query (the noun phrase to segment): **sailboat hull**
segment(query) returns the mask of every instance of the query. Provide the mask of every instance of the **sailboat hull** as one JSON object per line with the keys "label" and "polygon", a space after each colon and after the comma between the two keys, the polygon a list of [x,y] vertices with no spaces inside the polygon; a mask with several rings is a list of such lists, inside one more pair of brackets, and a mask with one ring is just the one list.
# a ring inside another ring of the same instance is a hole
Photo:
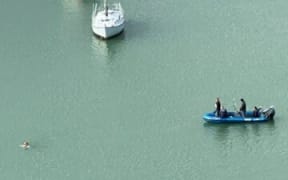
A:
{"label": "sailboat hull", "polygon": [[95,35],[99,36],[102,38],[106,39],[114,36],[122,32],[124,29],[125,24],[124,13],[120,3],[118,4],[115,3],[108,7],[105,3],[104,10],[99,11],[97,10],[97,6],[94,6],[94,9],[92,15],[92,29]]}
{"label": "sailboat hull", "polygon": [[124,29],[124,21],[123,23],[116,26],[108,27],[96,27],[94,26],[92,27],[94,34],[102,38],[106,39],[117,35],[121,33]]}

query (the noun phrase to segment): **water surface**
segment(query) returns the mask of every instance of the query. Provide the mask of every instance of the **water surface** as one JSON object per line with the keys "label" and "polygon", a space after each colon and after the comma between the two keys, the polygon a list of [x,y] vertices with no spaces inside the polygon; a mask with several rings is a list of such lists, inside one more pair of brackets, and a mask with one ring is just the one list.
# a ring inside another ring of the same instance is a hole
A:
{"label": "water surface", "polygon": [[[1,156],[0,169],[1,179],[43,180],[47,179],[105,179],[109,180],[162,179],[228,180],[247,179],[255,180],[272,179],[286,179],[287,155],[287,91],[288,87],[285,78],[287,74],[288,41],[287,2],[282,0],[270,1],[243,1],[239,2],[183,0],[177,1],[121,1],[127,19],[125,32],[116,38],[106,41],[96,38],[91,31],[92,0],[57,0],[41,1],[31,0],[19,2],[5,0],[0,3],[0,19],[3,24],[1,32],[0,57],[0,107],[1,128],[0,139],[3,144],[0,149]],[[240,98],[246,99],[249,110],[255,105],[269,106],[274,105],[276,109],[275,121],[264,123],[232,124],[207,124],[202,119],[203,113],[213,110],[215,98],[219,96],[228,110],[234,110],[234,104],[240,106]],[[31,148],[25,151],[18,146],[26,139],[31,142]]]}

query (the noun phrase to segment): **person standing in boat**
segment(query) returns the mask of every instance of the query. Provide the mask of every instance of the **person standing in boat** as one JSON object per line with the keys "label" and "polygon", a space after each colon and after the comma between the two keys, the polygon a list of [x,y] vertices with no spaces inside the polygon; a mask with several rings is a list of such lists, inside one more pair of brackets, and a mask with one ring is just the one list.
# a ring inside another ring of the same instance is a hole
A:
{"label": "person standing in boat", "polygon": [[261,109],[256,106],[254,106],[253,115],[253,117],[259,117],[260,115],[260,111],[259,113],[260,110]]}
{"label": "person standing in boat", "polygon": [[226,118],[228,115],[227,109],[223,106],[221,106],[220,117],[222,118]]}
{"label": "person standing in boat", "polygon": [[245,117],[246,113],[246,103],[244,99],[242,98],[239,100],[241,101],[241,105],[239,111],[241,116]]}
{"label": "person standing in boat", "polygon": [[216,100],[215,105],[215,109],[214,114],[215,112],[216,116],[220,116],[221,104],[219,97],[217,97]]}

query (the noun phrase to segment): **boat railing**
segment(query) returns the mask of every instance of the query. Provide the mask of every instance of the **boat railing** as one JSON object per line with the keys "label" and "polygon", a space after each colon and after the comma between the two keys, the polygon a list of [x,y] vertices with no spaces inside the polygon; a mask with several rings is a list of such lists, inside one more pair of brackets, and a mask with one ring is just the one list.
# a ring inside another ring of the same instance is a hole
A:
{"label": "boat railing", "polygon": [[123,16],[124,14],[124,9],[122,7],[121,3],[119,1],[118,6],[120,11]]}
{"label": "boat railing", "polygon": [[[104,6],[105,14],[109,12],[117,11],[120,12],[122,18],[124,15],[124,11],[121,5],[121,3],[114,3],[107,5],[109,4],[104,3]],[[97,14],[99,10],[100,12],[100,10],[97,3],[95,1],[93,4],[92,13],[92,15],[91,15],[93,19]]]}
{"label": "boat railing", "polygon": [[97,12],[97,8],[98,4],[96,3],[95,3],[93,5],[92,15],[92,19],[95,15],[96,17]]}

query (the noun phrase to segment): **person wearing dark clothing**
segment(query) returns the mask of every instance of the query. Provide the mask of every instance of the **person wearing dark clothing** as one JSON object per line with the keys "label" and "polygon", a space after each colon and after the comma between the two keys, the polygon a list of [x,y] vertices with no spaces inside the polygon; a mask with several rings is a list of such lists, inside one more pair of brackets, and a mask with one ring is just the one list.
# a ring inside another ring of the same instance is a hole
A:
{"label": "person wearing dark clothing", "polygon": [[224,109],[224,106],[221,106],[220,117],[223,118],[227,117],[228,115],[228,113],[225,107]]}
{"label": "person wearing dark clothing", "polygon": [[244,99],[242,98],[239,100],[241,101],[241,105],[239,111],[242,117],[243,115],[243,118],[246,114],[246,103]]}
{"label": "person wearing dark clothing", "polygon": [[260,115],[260,111],[259,113],[260,109],[261,108],[257,108],[256,106],[254,106],[253,115],[253,117],[259,117]]}
{"label": "person wearing dark clothing", "polygon": [[216,100],[215,105],[215,109],[214,114],[215,112],[216,116],[220,116],[221,104],[219,97],[217,97]]}

